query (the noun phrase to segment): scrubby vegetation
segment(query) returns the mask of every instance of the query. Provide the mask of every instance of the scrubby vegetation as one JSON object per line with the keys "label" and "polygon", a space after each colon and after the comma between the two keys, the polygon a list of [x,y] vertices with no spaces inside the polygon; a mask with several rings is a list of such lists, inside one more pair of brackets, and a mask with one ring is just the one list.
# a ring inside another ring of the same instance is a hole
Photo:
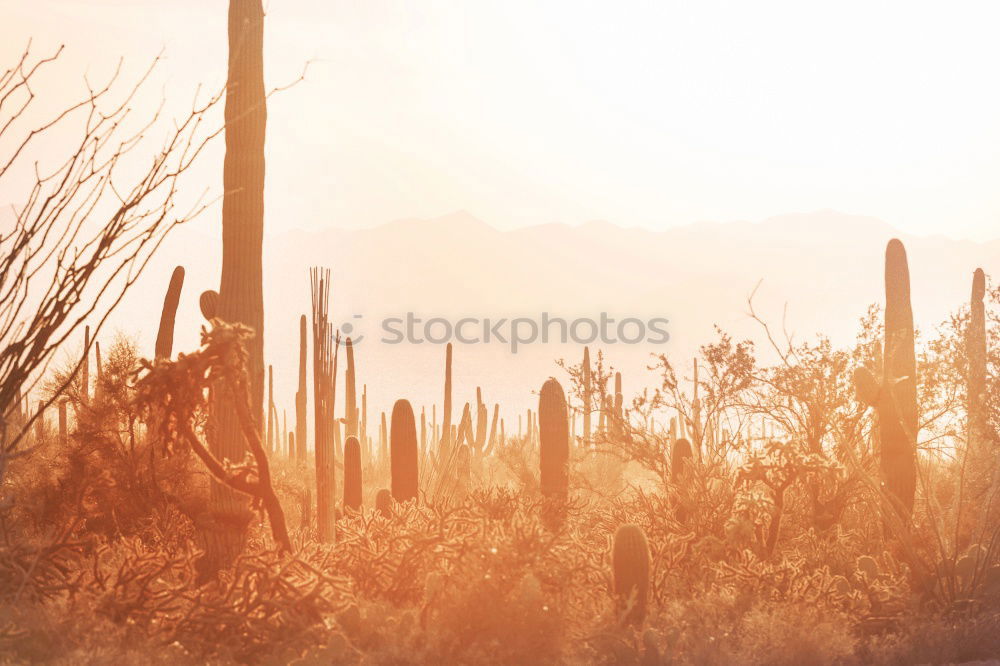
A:
{"label": "scrubby vegetation", "polygon": [[[776,347],[777,364],[760,366],[753,345],[724,335],[700,350],[696,384],[665,356],[655,359],[663,380],[624,405],[622,381],[600,351],[587,365],[564,362],[566,391],[554,378],[546,382],[521,434],[503,434],[481,399],[445,437],[435,420],[417,427],[409,402],[397,402],[389,426],[369,437],[366,412],[330,420],[332,472],[344,494],[333,496],[334,534],[322,539],[317,523],[315,460],[298,455],[294,436],[275,430],[269,452],[253,424],[245,434],[264,458],[217,461],[202,444],[212,433],[211,393],[226,389],[247,395],[244,330],[216,321],[205,330],[200,351],[142,362],[131,340],[119,338],[109,346],[89,387],[75,365],[48,382],[67,414],[65,433],[45,422],[31,433],[30,454],[11,462],[5,475],[0,548],[0,650],[12,663],[202,663],[207,660],[252,663],[942,663],[983,659],[1000,655],[1000,583],[995,420],[996,345],[988,344],[983,401],[970,400],[968,351],[978,339],[964,308],[917,348],[921,433],[914,449],[918,473],[912,512],[892,494],[881,459],[884,414],[854,394],[853,367],[883,377],[880,311],[871,310],[853,349],[835,350],[827,340]],[[211,511],[212,484],[221,481],[249,496],[245,543],[232,565],[207,578],[199,568],[204,534],[219,517]],[[994,308],[986,308],[981,331],[991,344],[999,330]],[[581,428],[583,404],[597,405],[592,433]],[[968,405],[987,414],[970,434]],[[354,415],[346,459],[338,445]]]}

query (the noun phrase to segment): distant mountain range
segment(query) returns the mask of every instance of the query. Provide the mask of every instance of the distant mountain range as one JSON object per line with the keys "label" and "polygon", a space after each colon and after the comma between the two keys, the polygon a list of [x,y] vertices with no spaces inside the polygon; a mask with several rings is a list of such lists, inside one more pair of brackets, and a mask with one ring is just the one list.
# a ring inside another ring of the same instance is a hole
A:
{"label": "distant mountain range", "polygon": [[[416,407],[442,399],[444,345],[381,343],[380,319],[412,313],[421,318],[541,318],[543,312],[566,319],[608,317],[667,318],[670,341],[663,345],[604,345],[611,362],[623,371],[627,395],[658,382],[646,369],[652,351],[683,361],[712,336],[714,324],[738,336],[759,338],[760,331],[747,317],[747,297],[760,284],[754,304],[760,314],[804,339],[823,331],[837,343],[850,343],[868,305],[883,300],[883,254],[886,241],[895,236],[903,239],[909,255],[914,311],[919,326],[933,326],[969,299],[972,271],[978,266],[995,275],[1000,271],[1000,240],[984,243],[902,235],[878,219],[824,211],[777,216],[758,223],[700,223],[658,231],[619,227],[603,221],[573,226],[551,224],[500,232],[464,211],[428,220],[403,220],[364,230],[295,231],[267,237],[264,257],[267,361],[275,366],[276,402],[292,416],[297,367],[298,316],[310,312],[308,266],[321,265],[333,269],[332,320],[352,323],[354,334],[366,336],[357,347],[359,381],[368,384],[371,411],[388,410],[396,397],[409,397]],[[163,296],[173,265],[183,264],[188,272],[178,318],[174,352],[195,347],[201,322],[197,302],[201,290],[218,287],[220,241],[183,228],[173,235],[114,318],[114,326],[137,336],[144,350],[151,351]],[[553,361],[562,356],[576,363],[583,352],[580,344],[531,344],[512,354],[509,345],[494,343],[455,346],[455,398],[459,410],[481,384],[487,402],[502,401],[509,431],[517,429],[517,414],[534,405],[534,392],[548,376],[565,377]]]}

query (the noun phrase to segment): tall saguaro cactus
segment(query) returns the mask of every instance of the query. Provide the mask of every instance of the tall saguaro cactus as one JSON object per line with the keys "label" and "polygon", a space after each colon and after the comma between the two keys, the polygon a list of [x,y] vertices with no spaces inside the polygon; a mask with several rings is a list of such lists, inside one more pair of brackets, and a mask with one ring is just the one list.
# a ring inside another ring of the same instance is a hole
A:
{"label": "tall saguaro cactus", "polygon": [[[264,145],[266,122],[266,100],[263,79],[263,9],[261,0],[230,0],[228,11],[228,72],[225,107],[225,152],[223,172],[222,235],[223,252],[217,317],[226,322],[243,324],[255,331],[247,346],[251,413],[259,432],[263,415],[263,312],[262,257],[264,175]],[[225,485],[213,482],[211,488],[210,512],[214,518],[199,529],[205,545],[205,555],[199,565],[201,577],[206,578],[231,563],[242,549],[251,515],[246,499]],[[242,461],[247,448],[230,391],[213,391],[213,421],[209,443],[212,454],[219,460]]]}
{"label": "tall saguaro cactus", "polygon": [[585,347],[582,365],[583,399],[583,443],[585,447],[589,447],[590,442],[591,428],[592,395],[592,377],[589,347]]}
{"label": "tall saguaro cactus", "polygon": [[898,410],[902,432],[897,432],[895,437],[882,437],[882,467],[890,491],[897,496],[908,510],[912,510],[916,483],[916,456],[915,445],[918,427],[917,384],[913,318],[910,299],[910,284],[907,257],[903,244],[897,239],[893,239],[887,244],[885,262],[885,289],[886,295],[883,387],[891,387],[892,396]]}
{"label": "tall saguaro cactus", "polygon": [[345,346],[346,356],[345,387],[345,416],[346,436],[358,436],[358,416],[355,368],[355,361],[352,338],[347,337]]}
{"label": "tall saguaro cactus", "polygon": [[441,428],[442,437],[439,454],[442,460],[447,461],[450,455],[451,439],[452,384],[452,344],[449,342],[446,347],[445,379],[442,430]]}
{"label": "tall saguaro cactus", "polygon": [[307,437],[307,323],[305,315],[301,315],[299,322],[299,341],[300,345],[299,353],[298,388],[295,396],[296,414],[295,435],[294,439],[296,447],[294,452],[290,452],[298,462],[304,463],[306,459]]}
{"label": "tall saguaro cactus", "polygon": [[908,514],[912,512],[916,486],[916,441],[918,424],[916,370],[913,321],[910,300],[909,273],[905,249],[899,240],[893,238],[887,245],[885,257],[885,289],[886,297],[883,363],[883,376],[880,382],[866,367],[855,370],[854,380],[859,400],[876,408],[880,446],[880,466],[886,489],[898,502],[903,511]]}
{"label": "tall saguaro cactus", "polygon": [[172,350],[176,315],[185,276],[185,272],[183,266],[176,266],[172,273],[162,307],[159,328],[155,345],[155,358],[171,358]]}
{"label": "tall saguaro cactus", "polygon": [[417,439],[414,414],[409,400],[401,399],[394,404],[391,417],[390,446],[391,470],[391,489],[393,498],[399,503],[418,498],[418,454]]}
{"label": "tall saguaro cactus", "polygon": [[987,412],[985,403],[987,350],[984,296],[985,298],[985,274],[981,268],[977,268],[973,277],[970,310],[970,317],[966,339],[968,366],[967,393],[968,436],[973,447],[979,448],[984,445],[987,433]]}
{"label": "tall saguaro cactus", "polygon": [[311,275],[313,319],[314,413],[314,441],[317,495],[316,499],[318,532],[321,541],[330,542],[334,534],[334,519],[333,502],[335,490],[334,465],[334,443],[331,417],[334,407],[334,395],[333,388],[336,377],[336,347],[328,317],[330,282],[330,272],[313,269]]}
{"label": "tall saguaro cactus", "polygon": [[543,385],[540,393],[538,414],[539,428],[540,472],[540,489],[543,494],[550,497],[565,497],[568,489],[569,438],[566,401],[562,387],[557,380],[549,378]]}

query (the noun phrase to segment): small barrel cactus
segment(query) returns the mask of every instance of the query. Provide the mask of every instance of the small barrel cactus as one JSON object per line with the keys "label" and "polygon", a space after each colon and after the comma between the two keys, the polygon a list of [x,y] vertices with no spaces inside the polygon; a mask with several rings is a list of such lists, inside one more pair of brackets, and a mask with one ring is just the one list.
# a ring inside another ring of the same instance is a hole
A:
{"label": "small barrel cactus", "polygon": [[346,440],[344,447],[344,455],[343,459],[344,469],[344,508],[359,511],[362,504],[362,464],[360,443],[356,436],[350,435]]}
{"label": "small barrel cactus", "polygon": [[614,577],[614,590],[622,622],[641,626],[646,614],[649,580],[649,551],[646,536],[639,526],[632,524],[626,524],[619,527],[614,538],[612,558]]}

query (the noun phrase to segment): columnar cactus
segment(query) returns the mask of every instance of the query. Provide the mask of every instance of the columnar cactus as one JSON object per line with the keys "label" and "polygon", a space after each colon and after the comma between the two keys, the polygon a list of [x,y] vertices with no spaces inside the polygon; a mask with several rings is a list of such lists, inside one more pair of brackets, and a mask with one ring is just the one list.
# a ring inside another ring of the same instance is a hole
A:
{"label": "columnar cactus", "polygon": [[425,406],[421,406],[420,431],[420,454],[422,460],[426,454],[427,424]]}
{"label": "columnar cactus", "polygon": [[369,440],[367,432],[367,385],[363,383],[363,387],[361,403],[362,405],[361,410],[360,439],[363,444]]}
{"label": "columnar cactus", "polygon": [[333,540],[335,513],[332,505],[335,500],[335,479],[333,475],[335,444],[330,416],[333,412],[333,387],[336,379],[334,361],[334,341],[328,315],[330,271],[311,270],[313,308],[312,319],[313,347],[314,445],[316,480],[316,515],[319,539],[324,542]]}
{"label": "columnar cactus", "polygon": [[307,441],[307,323],[306,315],[301,315],[299,322],[299,341],[300,345],[299,352],[298,387],[295,396],[296,421],[295,428],[295,446],[294,453],[290,452],[298,462],[304,463],[306,459]]}
{"label": "columnar cactus", "polygon": [[589,347],[585,347],[584,352],[582,373],[583,389],[583,443],[585,447],[589,447],[591,435],[591,413],[593,409],[592,400],[592,375],[589,350]]}
{"label": "columnar cactus", "polygon": [[477,387],[476,394],[477,407],[475,433],[475,447],[478,453],[482,453],[485,448],[487,435],[488,431],[487,428],[488,410],[482,400],[481,388]]}
{"label": "columnar cactus", "polygon": [[442,422],[442,438],[439,454],[442,460],[448,460],[451,452],[451,421],[452,399],[452,344],[448,343],[446,347],[446,357],[444,399]]}
{"label": "columnar cactus", "polygon": [[469,403],[465,403],[463,410],[461,419],[458,426],[457,433],[456,446],[460,446],[464,443],[474,447],[474,441],[472,431],[472,424],[471,409]]}
{"label": "columnar cactus", "polygon": [[345,414],[346,436],[358,436],[358,413],[356,393],[356,382],[354,353],[352,340],[349,336],[346,340],[346,345],[345,349],[347,358],[347,362],[345,378]]}
{"label": "columnar cactus", "polygon": [[977,268],[973,277],[969,324],[966,341],[968,363],[967,394],[967,410],[969,438],[974,447],[983,447],[987,433],[987,411],[985,407],[987,351],[985,311],[984,301],[985,293],[985,274],[981,268]]}
{"label": "columnar cactus", "polygon": [[86,325],[84,335],[84,354],[82,366],[81,380],[82,384],[81,396],[84,403],[89,402],[90,370],[89,364],[90,346],[91,342],[90,335],[90,326]]}
{"label": "columnar cactus", "polygon": [[568,489],[569,438],[566,414],[566,404],[563,389],[557,380],[551,378],[543,384],[539,398],[539,409],[540,489],[543,494],[549,497],[566,497]]}
{"label": "columnar cactus", "polygon": [[394,404],[391,422],[391,489],[394,500],[401,503],[418,497],[418,470],[419,464],[415,423],[412,407],[408,400],[400,399]]}
{"label": "columnar cactus", "polygon": [[624,416],[622,386],[622,379],[620,371],[615,373],[615,392],[613,406],[613,426],[612,430],[616,438],[622,437],[624,429]]}
{"label": "columnar cactus", "polygon": [[388,432],[385,412],[381,412],[381,416],[379,448],[380,459],[383,463],[388,455]]}
{"label": "columnar cactus", "polygon": [[859,401],[875,407],[878,415],[879,437],[881,446],[880,465],[886,488],[907,514],[912,513],[916,484],[916,448],[917,426],[916,369],[913,322],[910,301],[909,275],[905,250],[900,240],[892,239],[886,248],[885,273],[886,306],[883,375],[880,383],[868,369],[860,368],[855,371],[854,379]]}
{"label": "columnar cactus", "polygon": [[649,581],[649,550],[645,535],[641,528],[633,524],[626,524],[619,527],[614,538],[612,559],[614,578],[614,590],[618,609],[623,623],[641,625],[646,615]]}
{"label": "columnar cactus", "polygon": [[488,449],[491,450],[496,444],[498,420],[499,418],[499,403],[495,404],[492,420],[488,437]]}
{"label": "columnar cactus", "polygon": [[274,450],[275,429],[276,425],[274,421],[275,415],[275,409],[273,391],[273,365],[268,364],[268,404],[266,424],[267,424],[266,439],[266,445],[268,453],[272,454]]}
{"label": "columnar cactus", "polygon": [[171,358],[172,350],[176,315],[184,280],[185,272],[183,266],[176,266],[172,273],[162,307],[158,333],[155,345],[155,358]]}
{"label": "columnar cactus", "polygon": [[[226,148],[224,157],[222,215],[222,263],[217,317],[225,322],[244,324],[255,332],[247,344],[250,403],[250,413],[259,432],[263,411],[264,372],[263,353],[264,331],[262,258],[263,229],[264,143],[266,120],[266,98],[263,80],[263,8],[261,0],[230,0],[228,18],[229,56],[224,115]],[[242,548],[250,518],[249,506],[245,497],[222,484],[213,483],[211,487],[210,512],[220,518],[212,529],[202,532],[207,547],[199,572],[204,579],[231,563]],[[233,405],[232,391],[214,391],[210,410],[214,422],[208,446],[217,460],[243,461],[247,448],[241,425]]]}
{"label": "columnar cactus", "polygon": [[103,376],[103,367],[101,349],[99,341],[94,341],[95,357],[96,379],[94,385],[94,397],[95,401],[100,402],[102,398]]}
{"label": "columnar cactus", "polygon": [[363,489],[362,480],[362,466],[360,442],[355,435],[348,436],[344,445],[344,455],[343,459],[344,469],[344,493],[343,500],[345,508],[357,511],[361,510]]}
{"label": "columnar cactus", "polygon": [[68,432],[67,399],[63,398],[58,401],[58,416],[59,438],[60,443],[64,448],[68,443]]}

